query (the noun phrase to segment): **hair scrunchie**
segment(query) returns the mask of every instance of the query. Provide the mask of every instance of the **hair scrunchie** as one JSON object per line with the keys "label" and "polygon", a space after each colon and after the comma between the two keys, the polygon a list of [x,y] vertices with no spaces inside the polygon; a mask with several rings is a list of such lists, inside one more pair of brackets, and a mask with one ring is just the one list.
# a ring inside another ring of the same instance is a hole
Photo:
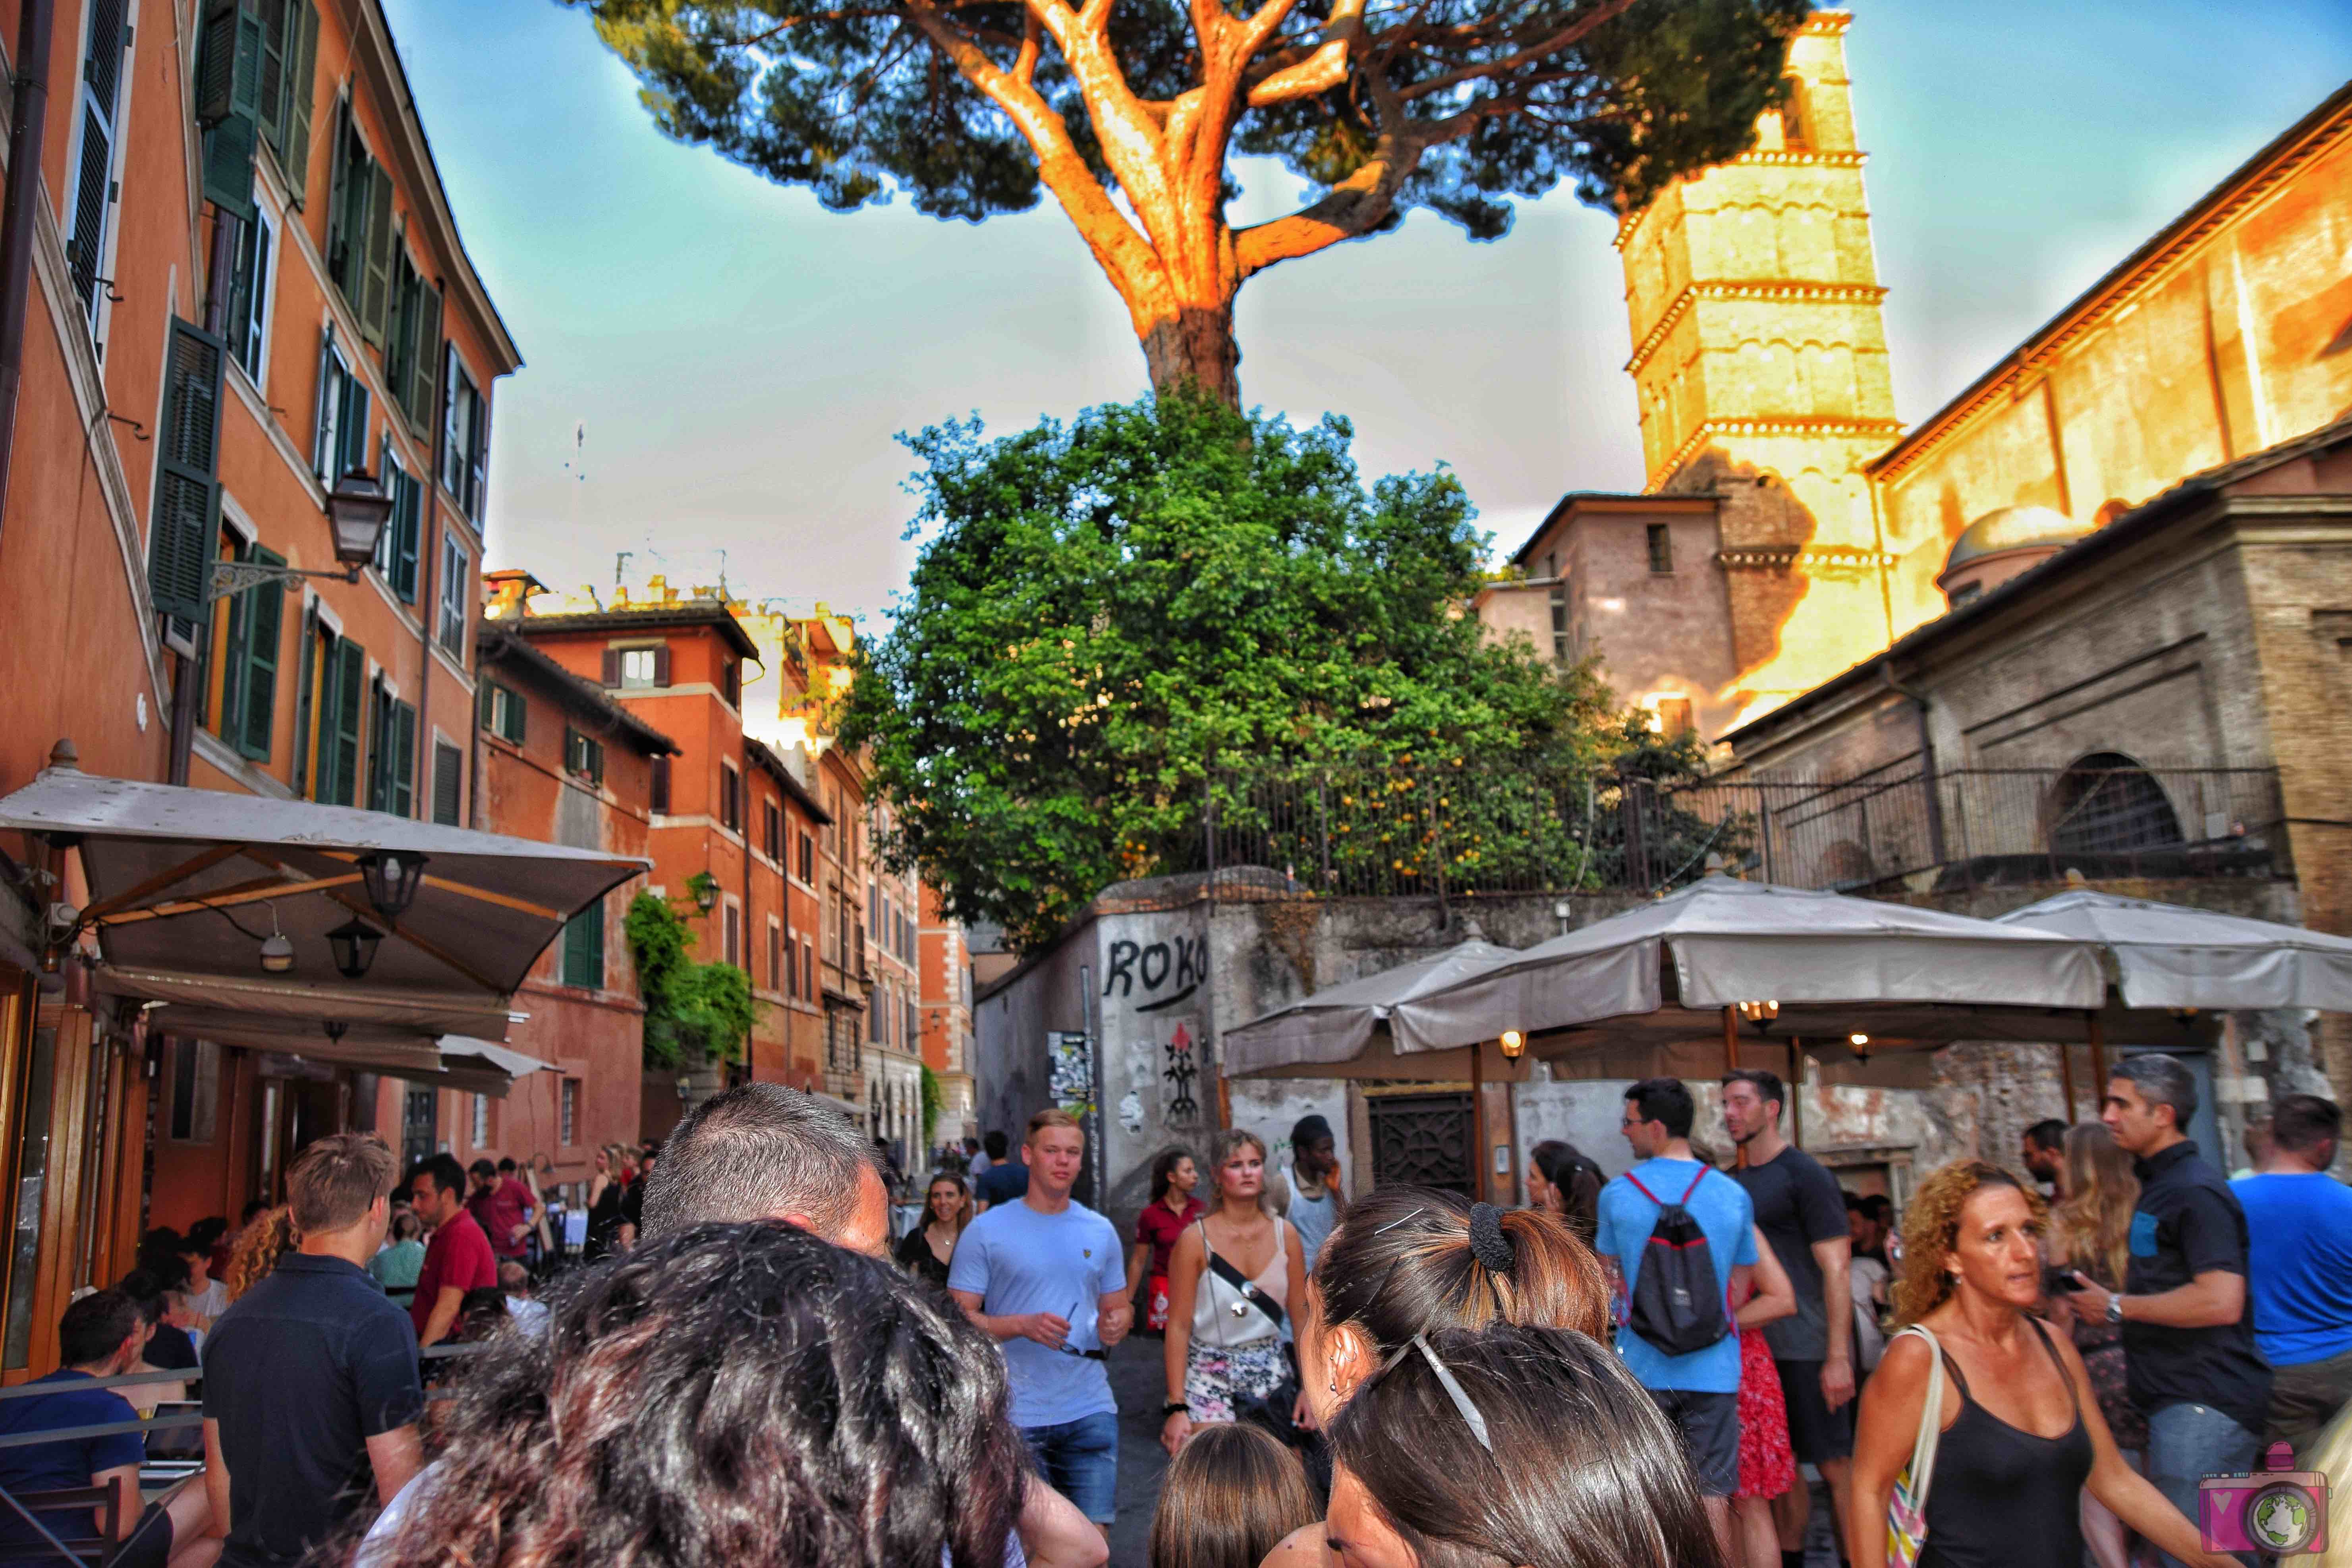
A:
{"label": "hair scrunchie", "polygon": [[1469,1244],[1474,1256],[1486,1269],[1498,1274],[1508,1274],[1516,1264],[1516,1246],[1501,1227],[1501,1212],[1495,1205],[1480,1202],[1473,1205],[1469,1224]]}

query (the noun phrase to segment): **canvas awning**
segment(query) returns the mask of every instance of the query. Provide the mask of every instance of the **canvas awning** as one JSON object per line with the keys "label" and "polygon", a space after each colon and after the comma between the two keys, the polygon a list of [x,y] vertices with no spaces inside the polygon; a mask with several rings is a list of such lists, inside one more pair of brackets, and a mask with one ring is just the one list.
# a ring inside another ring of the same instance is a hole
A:
{"label": "canvas awning", "polygon": [[[1397,1058],[1428,1048],[1406,1029],[1397,1028],[1377,1041],[1399,1004],[1449,987],[1519,956],[1517,950],[1472,939],[1437,954],[1314,993],[1307,998],[1225,1032],[1219,1056],[1224,1076],[1362,1077],[1421,1076],[1397,1072]],[[1363,1072],[1342,1071],[1343,1066],[1370,1057]],[[1466,1061],[1460,1066],[1460,1076],[1469,1076]]]}
{"label": "canvas awning", "polygon": [[[0,803],[0,829],[36,834],[79,851],[91,892],[81,927],[95,931],[102,958],[97,985],[109,994],[264,1017],[380,1026],[430,1038],[447,1034],[502,1039],[510,994],[572,915],[650,867],[644,859],[445,826],[381,812],[89,775],[69,765],[53,765]],[[373,907],[362,874],[369,857],[394,857],[423,867],[412,904],[394,918]],[[328,932],[354,920],[384,935],[363,978],[343,977],[330,956]],[[290,940],[295,962],[285,973],[264,973],[259,950],[274,933]]]}
{"label": "canvas awning", "polygon": [[2104,952],[2124,1001],[2134,1007],[2223,1009],[2300,1007],[2352,1012],[2352,940],[2275,922],[2076,889],[1999,917],[2001,926],[2060,935],[2096,945]]}

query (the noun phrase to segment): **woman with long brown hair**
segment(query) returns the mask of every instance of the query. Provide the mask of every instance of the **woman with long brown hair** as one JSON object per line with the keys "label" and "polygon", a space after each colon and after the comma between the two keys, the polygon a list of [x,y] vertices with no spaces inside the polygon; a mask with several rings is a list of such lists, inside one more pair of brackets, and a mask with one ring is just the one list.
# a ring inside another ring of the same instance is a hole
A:
{"label": "woman with long brown hair", "polygon": [[[2047,1251],[2053,1266],[2078,1270],[2106,1291],[2120,1291],[2127,1271],[2129,1232],[2141,1185],[2133,1169],[2134,1157],[2119,1146],[2103,1122],[2091,1121],[2072,1126],[2064,1135],[2065,1197],[2053,1208]],[[2072,1291],[2053,1290],[2047,1300],[2053,1323],[2071,1329],[2073,1342],[2089,1373],[2097,1403],[2116,1443],[2129,1462],[2147,1447],[2147,1420],[2129,1397],[2120,1325],[2076,1310]],[[2087,1542],[2100,1568],[2129,1568],[2128,1539],[2120,1520],[2086,1492],[2082,1500],[2082,1522]]]}
{"label": "woman with long brown hair", "polygon": [[1921,1184],[1903,1220],[1905,1270],[1895,1295],[1901,1331],[1891,1342],[1862,1396],[1845,1540],[1854,1568],[1885,1568],[1889,1503],[1909,1461],[1933,1393],[1940,1434],[1930,1473],[1912,1479],[1927,1489],[1918,1568],[2079,1568],[2084,1550],[2078,1500],[2084,1489],[2162,1551],[2197,1568],[2230,1568],[2233,1559],[2202,1551],[2197,1528],[2120,1458],[2077,1351],[2030,1314],[2042,1301],[2046,1208],[2039,1194],[1999,1166],[1970,1159],[1938,1169]]}
{"label": "woman with long brown hair", "polygon": [[1147,1548],[1149,1568],[1256,1568],[1286,1536],[1317,1521],[1321,1511],[1299,1458],[1263,1428],[1244,1424],[1203,1426],[1188,1439],[1165,1473]]}
{"label": "woman with long brown hair", "polygon": [[1307,1405],[1295,1387],[1280,1336],[1290,1310],[1305,1297],[1303,1248],[1296,1227],[1269,1212],[1264,1202],[1265,1147],[1256,1135],[1237,1128],[1220,1132],[1211,1149],[1211,1177],[1215,1184],[1213,1205],[1180,1239],[1172,1254],[1164,1364],[1168,1393],[1160,1441],[1171,1455],[1179,1452],[1196,1422],[1230,1422],[1253,1413],[1270,1425],[1286,1425],[1304,1417]]}
{"label": "woman with long brown hair", "polygon": [[943,1171],[933,1174],[927,1189],[924,1223],[909,1229],[895,1251],[895,1260],[915,1276],[945,1290],[950,1262],[961,1231],[973,1218],[973,1202],[960,1175]]}

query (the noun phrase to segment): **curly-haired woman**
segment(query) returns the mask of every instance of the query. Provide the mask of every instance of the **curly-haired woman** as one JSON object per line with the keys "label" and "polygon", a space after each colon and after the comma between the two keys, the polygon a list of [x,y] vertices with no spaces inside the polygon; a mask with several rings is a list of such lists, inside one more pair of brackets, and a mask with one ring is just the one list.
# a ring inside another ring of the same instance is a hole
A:
{"label": "curly-haired woman", "polygon": [[2196,1568],[2229,1568],[2234,1560],[2200,1550],[2197,1528],[2120,1458],[2078,1352],[2029,1314],[2041,1302],[2046,1208],[2041,1197],[2003,1168],[1973,1159],[1945,1166],[1922,1183],[1903,1221],[1905,1269],[1895,1303],[1904,1331],[1890,1342],[1862,1398],[1845,1537],[1854,1568],[1885,1568],[1886,1512],[1898,1477],[1909,1462],[1938,1355],[1942,1362],[1940,1436],[1929,1487],[1919,1568],[2079,1568],[2084,1552],[2077,1501],[2084,1489],[2163,1551]]}

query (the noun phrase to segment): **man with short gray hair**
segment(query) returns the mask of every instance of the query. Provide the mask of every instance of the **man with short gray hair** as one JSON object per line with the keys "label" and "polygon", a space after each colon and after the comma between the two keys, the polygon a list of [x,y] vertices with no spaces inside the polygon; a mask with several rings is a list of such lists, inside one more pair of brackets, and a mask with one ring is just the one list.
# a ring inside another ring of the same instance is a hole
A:
{"label": "man with short gray hair", "polygon": [[2267,1415],[2273,1373],[2256,1348],[2250,1290],[2248,1227],[2239,1199],[2183,1131],[2198,1106],[2195,1079],[2184,1065],[2168,1055],[2152,1053],[2124,1058],[2113,1066],[2101,1113],[2117,1145],[2134,1155],[2141,1189],[2128,1234],[2128,1268],[2122,1293],[2108,1293],[2077,1274],[2084,1288],[2074,1299],[2074,1312],[2121,1325],[2130,1396],[2149,1421],[2147,1476],[2185,1516],[2195,1517],[2201,1477],[2252,1470]]}

